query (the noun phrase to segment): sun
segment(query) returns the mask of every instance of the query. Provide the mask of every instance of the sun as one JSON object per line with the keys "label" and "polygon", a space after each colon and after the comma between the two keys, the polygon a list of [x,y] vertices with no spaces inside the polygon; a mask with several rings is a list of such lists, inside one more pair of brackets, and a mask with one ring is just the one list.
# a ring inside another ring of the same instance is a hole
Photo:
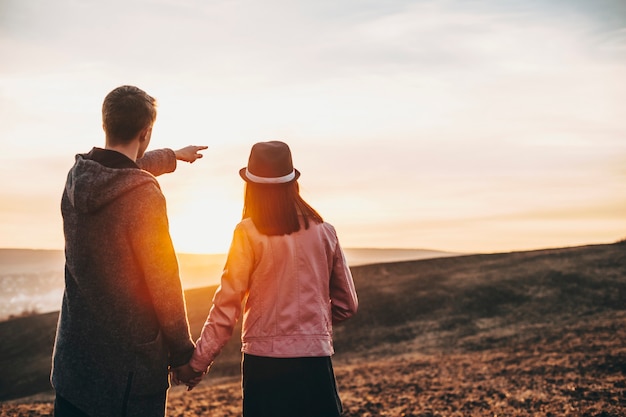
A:
{"label": "sun", "polygon": [[170,225],[170,232],[176,252],[181,253],[214,254],[227,253],[229,248],[234,228],[241,218],[241,202],[222,198],[209,198],[205,196],[189,197],[186,201],[174,204],[170,211],[169,219]]}

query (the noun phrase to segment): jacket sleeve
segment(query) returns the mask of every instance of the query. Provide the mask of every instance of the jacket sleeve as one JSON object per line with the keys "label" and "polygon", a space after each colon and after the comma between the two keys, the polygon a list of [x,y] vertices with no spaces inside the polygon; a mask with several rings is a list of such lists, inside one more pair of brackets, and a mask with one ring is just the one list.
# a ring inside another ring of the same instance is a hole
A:
{"label": "jacket sleeve", "polygon": [[199,338],[196,343],[196,349],[189,364],[196,370],[205,371],[211,365],[231,337],[241,312],[242,303],[248,292],[249,279],[253,269],[254,259],[252,248],[245,232],[240,225],[235,230],[225,267],[221,278],[221,282],[213,298],[212,306]]}
{"label": "jacket sleeve", "polygon": [[140,203],[141,209],[133,227],[131,238],[134,253],[143,271],[146,283],[159,324],[169,349],[170,359],[170,365],[174,367],[186,364],[193,353],[194,345],[190,333],[184,296],[180,279],[177,258],[170,238],[165,199],[155,181],[154,185],[147,186],[137,191],[137,199]]}
{"label": "jacket sleeve", "polygon": [[177,166],[176,153],[171,149],[166,148],[150,151],[145,153],[144,156],[136,161],[137,165],[143,170],[150,172],[152,175],[157,176],[168,173],[174,172]]}
{"label": "jacket sleeve", "polygon": [[332,318],[333,324],[341,322],[353,316],[356,312],[358,308],[358,300],[351,272],[348,266],[342,249],[338,241],[337,242],[330,279],[330,291]]}

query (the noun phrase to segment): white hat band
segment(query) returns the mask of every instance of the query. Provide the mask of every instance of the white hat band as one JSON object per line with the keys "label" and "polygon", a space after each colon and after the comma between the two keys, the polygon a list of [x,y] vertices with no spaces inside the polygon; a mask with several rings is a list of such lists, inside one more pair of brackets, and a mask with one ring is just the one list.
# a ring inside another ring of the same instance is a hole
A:
{"label": "white hat band", "polygon": [[288,174],[284,176],[278,177],[260,177],[253,174],[249,172],[247,168],[245,174],[247,178],[253,182],[258,183],[271,184],[286,183],[292,181],[295,177],[295,170]]}

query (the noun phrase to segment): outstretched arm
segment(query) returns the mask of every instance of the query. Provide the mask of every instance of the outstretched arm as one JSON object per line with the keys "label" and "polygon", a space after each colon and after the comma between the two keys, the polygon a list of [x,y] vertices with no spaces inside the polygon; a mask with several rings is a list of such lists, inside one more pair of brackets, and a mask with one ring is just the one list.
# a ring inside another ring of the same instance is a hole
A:
{"label": "outstretched arm", "polygon": [[167,148],[150,151],[145,153],[144,156],[136,161],[137,165],[142,169],[151,173],[152,175],[157,176],[175,171],[177,164],[177,160],[193,163],[196,160],[202,158],[203,155],[198,152],[207,149],[207,146],[197,146],[191,145],[175,151]]}
{"label": "outstretched arm", "polygon": [[175,151],[176,159],[190,163],[192,163],[199,159],[204,155],[198,152],[209,148],[206,146],[198,146],[190,145]]}

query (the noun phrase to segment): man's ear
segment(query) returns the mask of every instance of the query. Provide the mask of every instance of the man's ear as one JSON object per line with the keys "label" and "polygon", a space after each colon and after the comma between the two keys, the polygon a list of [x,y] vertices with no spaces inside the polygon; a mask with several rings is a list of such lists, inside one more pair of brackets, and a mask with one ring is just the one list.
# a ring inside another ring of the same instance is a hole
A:
{"label": "man's ear", "polygon": [[141,130],[139,136],[140,142],[143,142],[150,138],[151,134],[152,126],[147,126],[147,127]]}

